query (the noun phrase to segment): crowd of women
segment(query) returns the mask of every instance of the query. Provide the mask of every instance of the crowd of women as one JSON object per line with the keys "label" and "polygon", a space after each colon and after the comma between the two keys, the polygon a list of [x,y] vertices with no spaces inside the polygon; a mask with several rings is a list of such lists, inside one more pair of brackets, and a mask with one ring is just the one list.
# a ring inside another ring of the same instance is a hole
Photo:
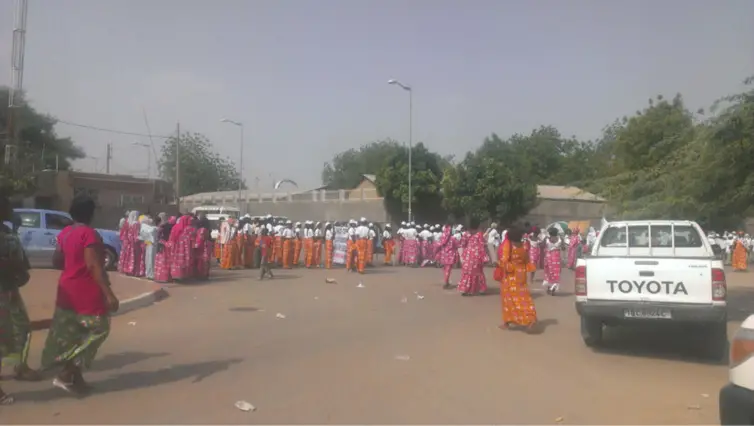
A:
{"label": "crowd of women", "polygon": [[577,229],[560,229],[555,227],[544,230],[529,225],[515,226],[500,233],[495,224],[483,232],[478,220],[472,220],[467,230],[460,226],[445,225],[438,237],[433,240],[433,244],[427,244],[422,240],[416,241],[414,227],[409,223],[407,227],[402,226],[399,230],[399,260],[407,264],[415,264],[417,255],[422,256],[425,266],[428,257],[437,265],[443,267],[444,287],[451,288],[450,278],[454,267],[461,267],[461,276],[456,288],[464,296],[482,295],[488,290],[484,268],[487,264],[495,267],[494,279],[501,283],[501,292],[503,316],[502,327],[506,328],[515,325],[531,328],[537,321],[536,312],[529,290],[529,285],[534,282],[536,271],[540,269],[544,271],[543,284],[548,294],[553,295],[559,290],[562,267],[574,268],[578,257],[596,242],[598,234],[592,227],[583,239]]}
{"label": "crowd of women", "polygon": [[[57,369],[58,373],[53,380],[53,386],[68,392],[78,394],[87,392],[90,388],[83,376],[83,370],[90,366],[99,348],[110,333],[110,315],[119,309],[119,302],[111,287],[104,265],[104,245],[98,232],[90,226],[95,212],[95,201],[87,196],[77,196],[72,202],[69,212],[74,223],[66,227],[59,233],[53,259],[53,266],[61,271],[58,283],[54,313],[41,358],[42,371]],[[30,368],[27,361],[31,334],[30,322],[19,290],[30,280],[30,266],[17,232],[18,225],[14,222],[12,230],[5,225],[0,226],[0,293],[0,359],[11,357],[15,362],[14,373],[17,380],[40,380],[41,373]],[[8,197],[0,195],[0,223],[13,220],[13,214]],[[0,405],[8,405],[14,402],[14,397],[0,389]]]}
{"label": "crowd of women", "polygon": [[119,232],[121,243],[121,250],[118,262],[118,272],[132,277],[142,277],[162,283],[174,281],[205,280],[209,278],[211,262],[213,257],[213,242],[210,235],[211,229],[209,220],[204,217],[190,214],[169,217],[163,212],[153,218],[149,214],[143,215],[136,211],[130,211],[119,223]]}

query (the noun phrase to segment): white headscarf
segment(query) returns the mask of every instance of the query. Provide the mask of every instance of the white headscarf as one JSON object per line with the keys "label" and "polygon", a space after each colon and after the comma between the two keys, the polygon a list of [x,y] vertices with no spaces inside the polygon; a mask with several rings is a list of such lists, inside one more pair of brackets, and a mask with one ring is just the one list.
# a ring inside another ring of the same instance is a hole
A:
{"label": "white headscarf", "polygon": [[128,220],[128,224],[131,225],[138,223],[139,212],[137,211],[133,211],[129,212]]}

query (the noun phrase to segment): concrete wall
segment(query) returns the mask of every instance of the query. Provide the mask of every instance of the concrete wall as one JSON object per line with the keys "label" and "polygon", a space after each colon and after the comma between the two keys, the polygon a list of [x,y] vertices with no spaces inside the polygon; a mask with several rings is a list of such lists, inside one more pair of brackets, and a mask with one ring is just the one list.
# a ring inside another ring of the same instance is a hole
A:
{"label": "concrete wall", "polygon": [[602,218],[606,211],[607,206],[606,203],[600,202],[568,200],[556,200],[542,199],[539,203],[523,220],[531,223],[532,225],[545,226],[556,221],[573,221],[577,220],[590,221],[591,226],[599,227]]}
{"label": "concrete wall", "polygon": [[[246,203],[242,203],[241,211],[253,215],[263,215],[268,214],[286,216],[295,221],[309,220],[326,221],[357,219],[363,216],[372,221],[386,222],[390,219],[384,208],[383,200],[378,197],[375,190],[367,185],[365,187],[347,191],[317,191],[294,194],[290,193],[264,194],[241,194]],[[601,202],[566,200],[555,200],[543,199],[524,220],[542,226],[558,221],[588,220],[594,226],[599,226],[606,204]],[[182,198],[181,211],[189,211],[195,207],[203,205],[215,205],[239,207],[236,191],[217,195],[191,196]]]}
{"label": "concrete wall", "polygon": [[383,200],[376,196],[376,191],[366,188],[362,190],[318,191],[300,193],[252,194],[242,193],[242,204],[237,202],[237,193],[231,192],[214,195],[193,196],[183,197],[181,203],[181,211],[190,211],[195,207],[206,205],[214,205],[230,207],[238,207],[243,213],[247,213],[253,216],[270,214],[274,216],[285,216],[294,221],[312,220],[319,221],[330,221],[366,218],[371,221],[384,222],[388,220],[388,216],[383,206]]}

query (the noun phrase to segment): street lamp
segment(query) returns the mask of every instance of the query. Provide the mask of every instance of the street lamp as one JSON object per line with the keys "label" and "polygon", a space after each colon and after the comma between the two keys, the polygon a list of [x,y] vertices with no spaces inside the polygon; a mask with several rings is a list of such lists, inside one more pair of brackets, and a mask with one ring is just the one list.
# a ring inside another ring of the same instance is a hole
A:
{"label": "street lamp", "polygon": [[408,154],[408,190],[409,194],[408,207],[408,221],[412,221],[412,117],[413,113],[412,100],[412,94],[413,92],[411,86],[402,83],[395,79],[388,80],[388,84],[397,86],[409,93],[409,131]]}
{"label": "street lamp", "polygon": [[136,142],[132,142],[132,145],[146,148],[148,153],[148,166],[147,171],[148,175],[148,179],[151,179],[151,165],[152,159],[151,155],[152,153],[150,144]]}
{"label": "street lamp", "polygon": [[220,121],[223,123],[228,123],[240,127],[240,147],[239,170],[238,197],[239,210],[244,210],[240,213],[245,213],[245,203],[243,208],[241,208],[241,197],[243,181],[243,159],[244,137],[244,127],[242,122],[231,120],[227,118],[222,118]]}

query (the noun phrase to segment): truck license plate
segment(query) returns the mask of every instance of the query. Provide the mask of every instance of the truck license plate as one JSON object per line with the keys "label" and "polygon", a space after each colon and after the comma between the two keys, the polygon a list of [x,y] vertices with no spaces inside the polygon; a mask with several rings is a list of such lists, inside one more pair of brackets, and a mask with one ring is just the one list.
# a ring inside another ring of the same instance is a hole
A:
{"label": "truck license plate", "polygon": [[644,308],[640,309],[624,309],[624,318],[649,319],[672,319],[672,315],[670,309],[654,308]]}

